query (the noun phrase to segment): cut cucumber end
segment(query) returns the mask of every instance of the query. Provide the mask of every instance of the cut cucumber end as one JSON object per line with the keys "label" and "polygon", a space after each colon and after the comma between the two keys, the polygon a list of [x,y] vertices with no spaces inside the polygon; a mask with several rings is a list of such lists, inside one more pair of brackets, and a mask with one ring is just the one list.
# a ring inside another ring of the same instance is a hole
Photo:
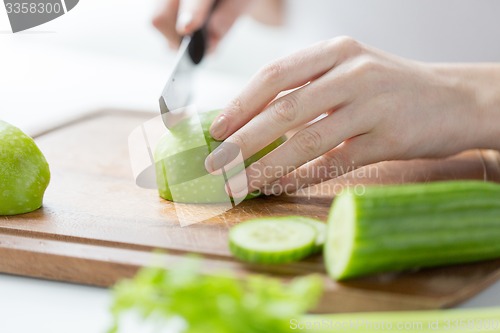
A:
{"label": "cut cucumber end", "polygon": [[368,187],[363,194],[344,192],[335,200],[330,213],[325,252],[325,262],[329,275],[334,279],[339,280],[386,272],[412,270],[418,268],[440,266],[500,258],[500,245],[498,241],[500,233],[500,185],[492,183],[472,181],[452,181],[426,184],[414,184],[394,186],[380,186]]}
{"label": "cut cucumber end", "polygon": [[330,215],[328,218],[328,225],[326,237],[324,256],[325,264],[328,273],[333,279],[340,280],[347,278],[346,273],[350,264],[353,251],[352,251],[354,242],[355,232],[354,228],[356,221],[355,199],[352,193],[347,191],[339,195],[334,201]]}
{"label": "cut cucumber end", "polygon": [[265,218],[249,220],[241,223],[231,229],[229,236],[229,247],[234,256],[241,260],[254,263],[272,264],[287,263],[297,261],[313,253],[315,247],[317,236],[317,232],[315,228],[305,223],[296,220],[280,217],[282,218]]}

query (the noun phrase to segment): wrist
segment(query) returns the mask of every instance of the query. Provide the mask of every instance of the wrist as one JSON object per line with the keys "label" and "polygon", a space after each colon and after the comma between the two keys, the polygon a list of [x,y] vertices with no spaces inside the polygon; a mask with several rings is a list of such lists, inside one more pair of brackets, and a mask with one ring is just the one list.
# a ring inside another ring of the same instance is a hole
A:
{"label": "wrist", "polygon": [[482,76],[481,85],[476,88],[476,101],[479,112],[481,116],[480,118],[481,130],[485,133],[482,137],[482,141],[478,142],[479,146],[478,148],[487,148],[500,150],[500,64],[496,64],[482,69],[481,71]]}
{"label": "wrist", "polygon": [[437,64],[432,66],[441,77],[445,78],[448,86],[452,88],[455,92],[458,103],[453,107],[458,111],[453,114],[456,133],[451,137],[461,143],[463,150],[479,148],[480,149],[493,149],[500,150],[500,64]]}

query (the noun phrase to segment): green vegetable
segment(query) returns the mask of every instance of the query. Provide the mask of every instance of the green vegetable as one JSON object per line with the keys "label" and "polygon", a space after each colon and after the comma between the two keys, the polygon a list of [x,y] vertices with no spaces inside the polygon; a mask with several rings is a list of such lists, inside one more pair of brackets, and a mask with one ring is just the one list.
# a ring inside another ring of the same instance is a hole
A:
{"label": "green vegetable", "polygon": [[159,317],[169,320],[180,317],[186,322],[187,326],[183,333],[205,333],[209,332],[224,333],[266,333],[270,332],[277,333],[288,332],[290,318],[295,318],[314,306],[321,292],[321,280],[314,276],[299,278],[286,285],[277,280],[260,276],[252,276],[242,281],[226,275],[200,275],[194,262],[185,262],[183,266],[168,271],[161,268],[147,268],[140,271],[134,279],[120,282],[114,289],[114,303],[112,307],[115,323],[111,332],[119,332],[121,315],[135,309],[143,318],[150,319]]}
{"label": "green vegetable", "polygon": [[318,253],[323,250],[324,244],[326,239],[327,229],[326,223],[315,219],[299,216],[290,216],[286,219],[293,219],[296,221],[307,224],[315,229],[317,233],[317,235],[314,248],[313,253]]}
{"label": "green vegetable", "polygon": [[13,215],[25,213],[33,211],[41,207],[44,194],[50,180],[50,174],[49,167],[45,158],[33,140],[17,128],[5,122],[0,121],[0,215]]}
{"label": "green vegetable", "polygon": [[[186,203],[219,203],[228,202],[229,198],[225,191],[225,175],[214,175],[207,172],[204,165],[205,160],[209,153],[222,143],[212,138],[209,133],[209,127],[220,111],[215,110],[209,112],[199,113],[199,120],[195,117],[188,118],[177,125],[162,138],[156,149],[155,154],[157,182],[160,196],[167,200]],[[245,168],[264,156],[284,142],[284,138],[280,138],[272,143],[244,162]],[[226,175],[229,177],[244,169],[242,165],[233,169]],[[255,194],[249,194],[246,198],[254,198]]]}
{"label": "green vegetable", "polygon": [[314,307],[321,293],[321,278],[313,276],[298,278],[287,284],[275,279],[259,276],[252,276],[243,280],[238,280],[228,275],[208,276],[199,274],[196,263],[191,260],[178,267],[173,267],[170,271],[160,268],[142,268],[134,279],[121,281],[114,289],[114,298],[112,309],[114,324],[109,333],[119,332],[120,328],[128,315],[139,314],[145,327],[151,328],[151,322],[160,322],[160,329],[171,321],[181,320],[186,328],[176,332],[191,333],[268,333],[302,332],[319,333],[342,332],[360,332],[367,333],[392,332],[425,333],[446,332],[455,333],[500,332],[500,308],[492,308],[465,310],[444,310],[401,312],[381,312],[346,314],[304,315],[304,313]]}
{"label": "green vegetable", "polygon": [[469,181],[457,181],[395,186],[367,187],[365,193],[359,195],[350,190],[343,193],[334,201],[328,220],[328,230],[325,248],[325,261],[328,272],[333,278],[340,280],[379,272],[398,271],[415,268],[464,263],[500,257],[500,185],[492,183]]}
{"label": "green vegetable", "polygon": [[317,243],[318,234],[317,229],[304,221],[305,218],[298,217],[271,217],[267,218],[260,218],[245,221],[231,228],[229,235],[229,244],[231,252],[239,259],[250,262],[269,264],[287,263],[300,260],[312,254],[317,248]]}

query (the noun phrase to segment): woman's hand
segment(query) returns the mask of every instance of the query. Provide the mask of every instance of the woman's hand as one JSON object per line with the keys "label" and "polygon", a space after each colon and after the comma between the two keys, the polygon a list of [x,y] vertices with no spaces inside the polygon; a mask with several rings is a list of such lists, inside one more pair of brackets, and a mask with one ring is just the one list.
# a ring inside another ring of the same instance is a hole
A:
{"label": "woman's hand", "polygon": [[[206,167],[209,173],[219,169],[234,159],[239,152],[234,147],[240,147],[244,160],[290,130],[298,130],[289,140],[266,156],[246,169],[246,174],[236,176],[235,184],[239,183],[241,188],[232,188],[233,196],[238,197],[261,188],[266,194],[288,192],[338,176],[361,166],[387,160],[448,156],[470,148],[479,148],[489,145],[486,135],[499,134],[499,111],[488,121],[492,94],[482,94],[476,85],[483,84],[483,88],[492,82],[479,74],[491,72],[491,68],[426,64],[397,57],[366,46],[346,36],[317,44],[266,66],[253,78],[245,90],[224,110],[211,126],[211,134],[215,139],[226,140],[206,159]],[[295,88],[292,92],[277,98],[278,94]],[[499,71],[496,65],[496,79],[500,79]],[[308,123],[322,116],[318,121]]]}
{"label": "woman's hand", "polygon": [[[167,39],[171,48],[178,48],[182,36],[191,34],[203,26],[211,10],[215,0],[166,0],[164,7],[154,19],[153,24]],[[252,0],[220,0],[217,7],[211,15],[207,24],[209,52],[214,49],[236,20],[247,8],[251,4]]]}

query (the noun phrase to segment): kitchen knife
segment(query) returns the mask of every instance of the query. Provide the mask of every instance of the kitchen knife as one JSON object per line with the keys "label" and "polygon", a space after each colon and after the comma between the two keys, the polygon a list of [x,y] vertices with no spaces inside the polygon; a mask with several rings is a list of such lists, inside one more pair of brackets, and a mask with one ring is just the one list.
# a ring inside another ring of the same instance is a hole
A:
{"label": "kitchen knife", "polygon": [[[182,116],[182,109],[188,105],[190,101],[192,84],[193,84],[193,73],[195,68],[202,60],[205,54],[207,46],[207,38],[206,25],[189,36],[183,36],[173,69],[160,97],[159,103],[163,122],[168,129],[172,128]],[[212,12],[217,2],[215,1]]]}

